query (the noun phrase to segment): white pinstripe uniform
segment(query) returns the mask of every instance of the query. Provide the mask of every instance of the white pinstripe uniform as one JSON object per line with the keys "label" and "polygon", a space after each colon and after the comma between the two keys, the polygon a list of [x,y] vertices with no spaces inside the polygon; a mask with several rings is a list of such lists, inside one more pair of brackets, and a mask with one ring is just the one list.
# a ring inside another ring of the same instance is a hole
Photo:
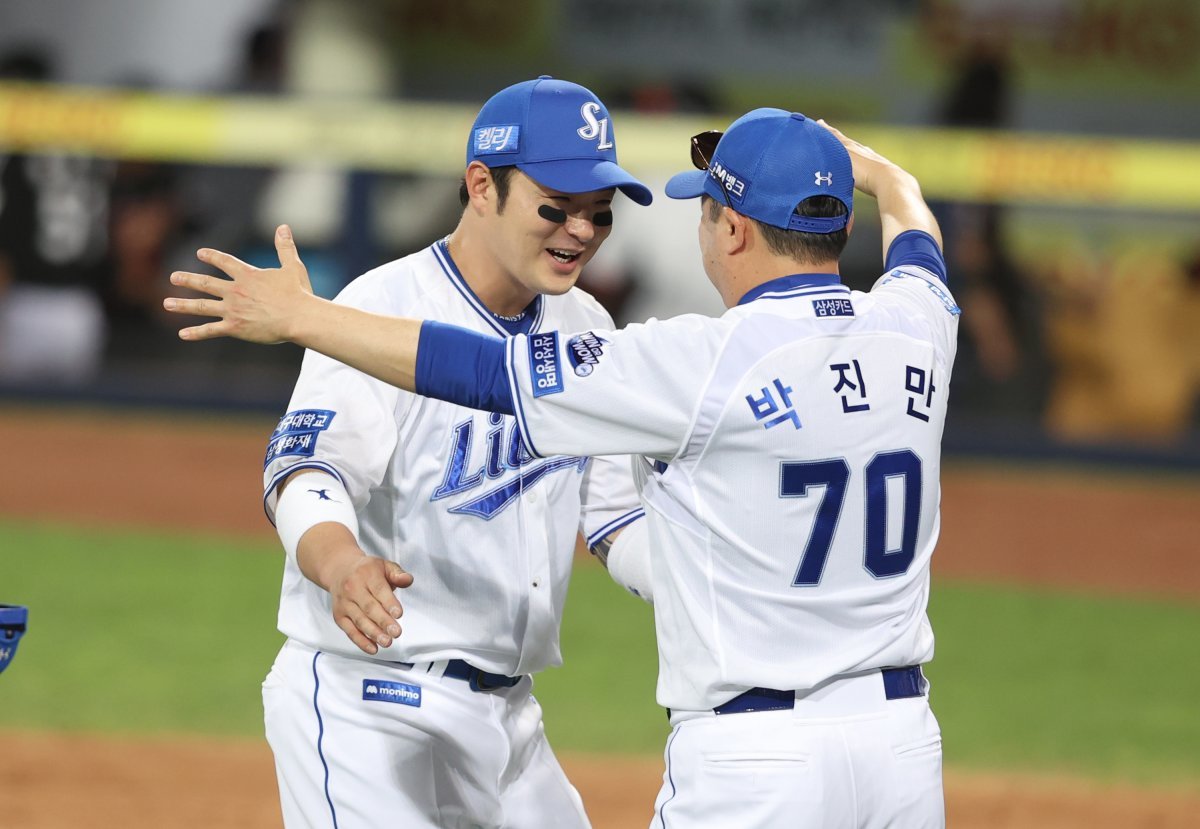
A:
{"label": "white pinstripe uniform", "polygon": [[[457,659],[483,671],[518,678],[561,663],[558,630],[578,531],[591,543],[642,516],[626,459],[561,456],[534,459],[524,452],[513,418],[481,412],[403,392],[313,352],[308,352],[287,413],[270,441],[265,470],[266,508],[272,514],[277,481],[300,468],[313,467],[339,477],[352,499],[360,524],[360,544],[368,554],[399,562],[416,580],[402,595],[404,633],[371,658],[356,648],[332,620],[330,594],[306,579],[292,560],[285,567],[278,626],[288,639],[264,685],[267,733],[276,757],[285,818],[290,825],[385,826],[587,826],[581,804],[546,743],[530,679],[489,693],[475,693],[466,681],[441,675]],[[494,336],[510,336],[504,322],[488,312],[458,272],[443,242],[360,276],[337,301],[382,314],[438,319]],[[592,298],[575,288],[563,296],[539,296],[527,311],[522,330],[608,328],[612,321]]]}
{"label": "white pinstripe uniform", "polygon": [[[660,666],[658,701],[673,712],[666,773],[654,827],[803,827],[938,826],[942,823],[940,734],[916,667],[933,657],[933,636],[926,617],[930,557],[939,534],[940,446],[958,318],[953,298],[935,274],[905,265],[885,274],[870,293],[852,292],[832,278],[803,274],[766,282],[718,319],[690,316],[580,335],[546,333],[510,339],[506,359],[519,426],[533,452],[636,453],[647,456],[639,480],[649,525],[653,591]],[[781,710],[763,710],[779,688],[789,696]]]}

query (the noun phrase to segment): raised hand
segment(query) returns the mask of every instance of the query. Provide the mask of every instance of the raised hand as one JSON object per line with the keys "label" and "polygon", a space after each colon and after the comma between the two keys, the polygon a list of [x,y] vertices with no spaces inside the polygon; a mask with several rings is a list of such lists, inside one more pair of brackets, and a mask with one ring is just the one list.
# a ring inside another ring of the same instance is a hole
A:
{"label": "raised hand", "polygon": [[885,176],[899,174],[907,175],[893,163],[872,149],[847,136],[821,119],[816,122],[829,130],[845,147],[851,158],[856,187],[864,193],[875,196],[880,185],[880,179]]}
{"label": "raised hand", "polygon": [[272,269],[255,268],[227,253],[203,248],[196,253],[199,260],[222,271],[229,279],[187,272],[173,272],[170,277],[173,285],[193,289],[213,298],[168,297],[164,301],[164,309],[174,313],[216,317],[218,321],[184,328],[178,333],[182,340],[197,341],[227,336],[258,343],[275,343],[289,340],[296,321],[314,299],[306,269],[298,254],[290,229],[286,224],[276,229],[275,243],[281,267]]}

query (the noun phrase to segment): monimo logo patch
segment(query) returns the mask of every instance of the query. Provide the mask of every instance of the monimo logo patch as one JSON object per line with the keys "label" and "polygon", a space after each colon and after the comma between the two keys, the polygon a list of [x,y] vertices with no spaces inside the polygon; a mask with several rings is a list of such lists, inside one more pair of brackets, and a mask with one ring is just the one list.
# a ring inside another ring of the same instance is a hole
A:
{"label": "monimo logo patch", "polygon": [[363,701],[380,701],[407,705],[415,707],[421,707],[422,690],[420,686],[410,684],[371,679],[363,679]]}

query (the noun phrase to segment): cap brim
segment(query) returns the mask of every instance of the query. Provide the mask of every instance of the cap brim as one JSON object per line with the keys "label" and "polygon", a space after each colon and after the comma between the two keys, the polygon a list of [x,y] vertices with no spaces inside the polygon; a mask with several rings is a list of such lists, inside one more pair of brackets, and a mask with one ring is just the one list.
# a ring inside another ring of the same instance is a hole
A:
{"label": "cap brim", "polygon": [[700,197],[705,191],[705,184],[709,177],[707,171],[701,170],[691,170],[674,175],[666,184],[665,193],[671,199],[688,199]]}
{"label": "cap brim", "polygon": [[616,188],[638,204],[646,207],[652,202],[653,194],[649,189],[618,165],[610,161],[585,159],[566,159],[552,161],[521,163],[515,165],[540,184],[565,193],[581,193]]}

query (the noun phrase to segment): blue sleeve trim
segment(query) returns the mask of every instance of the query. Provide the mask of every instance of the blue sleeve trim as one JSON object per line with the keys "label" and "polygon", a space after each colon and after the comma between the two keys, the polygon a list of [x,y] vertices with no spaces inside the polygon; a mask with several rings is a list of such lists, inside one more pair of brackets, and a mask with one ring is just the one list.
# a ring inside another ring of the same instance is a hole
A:
{"label": "blue sleeve trim", "polygon": [[638,508],[613,520],[594,533],[588,538],[586,543],[589,548],[607,536],[627,526],[635,521],[645,517],[644,509]]}
{"label": "blue sleeve trim", "polygon": [[418,394],[489,412],[512,415],[514,408],[505,370],[504,341],[462,328],[432,321],[426,321],[421,325],[416,366],[415,389]]}
{"label": "blue sleeve trim", "polygon": [[944,283],[948,283],[946,264],[943,253],[931,235],[922,230],[907,230],[898,235],[893,241],[885,258],[885,271],[905,265],[914,265],[925,269],[935,274]]}

